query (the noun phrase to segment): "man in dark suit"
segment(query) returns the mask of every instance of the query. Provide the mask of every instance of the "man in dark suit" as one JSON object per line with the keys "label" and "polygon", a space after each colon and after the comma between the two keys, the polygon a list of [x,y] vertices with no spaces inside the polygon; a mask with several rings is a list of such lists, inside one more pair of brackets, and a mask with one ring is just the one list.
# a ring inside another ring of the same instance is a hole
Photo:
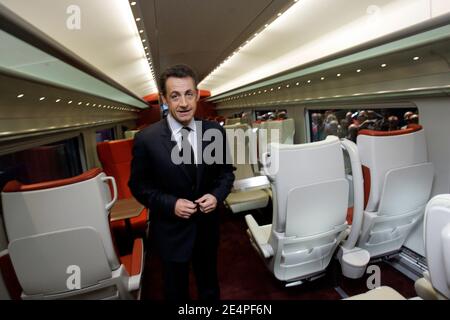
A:
{"label": "man in dark suit", "polygon": [[[189,269],[191,260],[197,284],[199,300],[218,300],[220,296],[217,272],[217,252],[219,241],[219,215],[216,209],[218,204],[223,202],[230,192],[234,179],[233,166],[226,161],[226,145],[225,132],[218,123],[206,121],[194,121],[194,116],[199,98],[196,75],[188,66],[178,65],[165,70],[160,79],[160,85],[163,102],[169,106],[168,117],[144,129],[135,136],[129,186],[136,199],[151,210],[151,229],[152,239],[162,259],[165,296],[167,300],[184,301],[189,299]],[[220,146],[215,152],[215,164],[208,161],[202,161],[204,151],[211,143]],[[206,131],[220,133],[216,136],[220,141],[203,141],[202,137]]]}

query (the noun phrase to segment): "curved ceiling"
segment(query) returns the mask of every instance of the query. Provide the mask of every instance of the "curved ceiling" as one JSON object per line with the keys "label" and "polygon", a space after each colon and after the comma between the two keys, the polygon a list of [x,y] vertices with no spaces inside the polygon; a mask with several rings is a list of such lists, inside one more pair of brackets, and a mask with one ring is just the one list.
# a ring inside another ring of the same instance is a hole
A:
{"label": "curved ceiling", "polygon": [[[130,5],[127,0],[66,0],[0,0],[0,3],[65,47],[87,62],[100,70],[112,79],[138,96],[142,97],[157,90],[153,79],[140,38]],[[79,27],[68,28],[77,13],[79,13]]]}
{"label": "curved ceiling", "polygon": [[[134,93],[142,97],[157,91],[143,46],[150,47],[154,73],[156,77],[169,65],[184,63],[191,65],[203,80],[200,87],[211,91],[215,95],[264,79],[338,52],[434,18],[450,11],[450,2],[445,0],[240,0],[13,0],[0,0],[4,5],[89,63],[95,66],[111,78]],[[67,9],[72,5],[79,6],[81,14],[81,29],[72,31],[66,27],[68,16]],[[148,37],[147,45],[142,44],[140,30]],[[136,12],[141,20],[136,24]],[[131,7],[130,2],[137,2]]]}

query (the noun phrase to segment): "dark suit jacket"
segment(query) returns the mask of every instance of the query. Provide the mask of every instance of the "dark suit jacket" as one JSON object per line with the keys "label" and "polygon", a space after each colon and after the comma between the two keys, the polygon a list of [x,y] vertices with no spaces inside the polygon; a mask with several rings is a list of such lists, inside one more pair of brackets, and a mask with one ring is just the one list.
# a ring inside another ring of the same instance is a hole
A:
{"label": "dark suit jacket", "polygon": [[[217,197],[218,205],[223,202],[230,192],[234,180],[233,165],[224,163],[220,164],[199,164],[197,168],[197,183],[194,185],[184,165],[175,165],[171,159],[171,153],[176,144],[171,138],[171,130],[165,118],[141,131],[135,136],[129,186],[135,198],[142,204],[150,209],[150,224],[154,242],[163,259],[169,261],[184,262],[190,259],[195,239],[211,247],[217,247],[219,238],[219,219],[217,210],[207,214],[198,211],[189,219],[183,219],[176,216],[174,210],[176,201],[181,198],[193,201],[208,193]],[[226,144],[225,131],[218,123],[207,121],[202,121],[202,132],[212,128],[219,129],[222,134],[223,139],[224,153]],[[202,152],[211,141],[199,141],[198,146],[202,146]],[[196,132],[198,139],[201,137],[200,132]]]}

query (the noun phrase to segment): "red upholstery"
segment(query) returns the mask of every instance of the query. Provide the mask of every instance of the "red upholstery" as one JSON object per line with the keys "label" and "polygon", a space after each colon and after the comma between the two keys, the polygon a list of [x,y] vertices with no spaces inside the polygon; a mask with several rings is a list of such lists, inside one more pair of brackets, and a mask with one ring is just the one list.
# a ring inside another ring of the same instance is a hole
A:
{"label": "red upholstery", "polygon": [[422,125],[412,124],[405,129],[389,131],[385,131],[367,130],[359,130],[358,135],[379,136],[394,136],[398,135],[409,134],[415,132],[416,132],[422,129]]}
{"label": "red upholstery", "polygon": [[348,208],[347,215],[347,216],[346,220],[349,225],[352,225],[353,215],[354,208],[352,207],[350,208]]}
{"label": "red upholstery", "polygon": [[[132,157],[133,139],[125,139],[123,140],[119,140],[103,142],[97,144],[97,153],[106,174],[115,178],[118,191],[118,199],[128,199],[133,197],[133,196],[128,186],[128,182],[130,175],[130,169]],[[148,216],[147,209],[144,208],[138,216],[130,219],[132,230],[140,234],[144,234],[147,227]],[[118,220],[111,223],[111,228],[114,230],[126,230],[126,222]]]}
{"label": "red upholstery", "polygon": [[366,208],[368,203],[371,187],[371,175],[370,170],[368,167],[364,166],[362,166],[362,170],[364,182],[364,209]]}
{"label": "red upholstery", "polygon": [[135,239],[133,246],[132,254],[120,257],[121,262],[125,267],[125,268],[130,276],[132,276],[137,275],[141,273],[141,266],[143,247],[143,243],[142,239]]}
{"label": "red upholstery", "polygon": [[130,168],[132,156],[133,139],[126,139],[124,140],[118,140],[99,143],[97,145],[97,151],[99,159],[106,174],[115,178],[118,191],[118,199],[123,199],[133,197],[128,187],[128,182],[130,175]]}
{"label": "red upholstery", "polygon": [[95,168],[77,176],[65,179],[39,183],[26,185],[21,184],[19,181],[14,180],[7,183],[2,192],[23,192],[40,190],[54,188],[63,186],[77,183],[91,179],[95,177],[103,171],[99,168]]}
{"label": "red upholstery", "polygon": [[22,289],[17,277],[10,258],[9,254],[4,253],[8,251],[4,250],[0,255],[0,271],[6,287],[8,291],[9,295],[12,300],[20,300],[21,298]]}

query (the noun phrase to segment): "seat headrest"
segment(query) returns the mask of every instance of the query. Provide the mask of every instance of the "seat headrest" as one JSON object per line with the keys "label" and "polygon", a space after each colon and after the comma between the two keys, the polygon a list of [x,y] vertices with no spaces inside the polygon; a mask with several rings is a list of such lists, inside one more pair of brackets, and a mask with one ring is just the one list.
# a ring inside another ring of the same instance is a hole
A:
{"label": "seat headrest", "polygon": [[101,168],[94,168],[80,175],[73,177],[65,179],[57,180],[26,185],[16,180],[11,181],[7,183],[2,191],[3,193],[24,192],[34,191],[54,188],[73,184],[89,180],[97,176],[103,172]]}
{"label": "seat headrest", "polygon": [[122,140],[118,140],[103,142],[97,144],[97,151],[99,158],[99,160],[103,163],[111,162],[114,163],[131,162],[132,155],[132,151],[134,140],[132,139],[124,139]]}
{"label": "seat headrest", "polygon": [[408,134],[422,130],[423,126],[415,124],[410,124],[406,129],[387,131],[370,130],[366,129],[358,131],[358,136],[360,135],[364,135],[376,137],[380,137],[393,136]]}

